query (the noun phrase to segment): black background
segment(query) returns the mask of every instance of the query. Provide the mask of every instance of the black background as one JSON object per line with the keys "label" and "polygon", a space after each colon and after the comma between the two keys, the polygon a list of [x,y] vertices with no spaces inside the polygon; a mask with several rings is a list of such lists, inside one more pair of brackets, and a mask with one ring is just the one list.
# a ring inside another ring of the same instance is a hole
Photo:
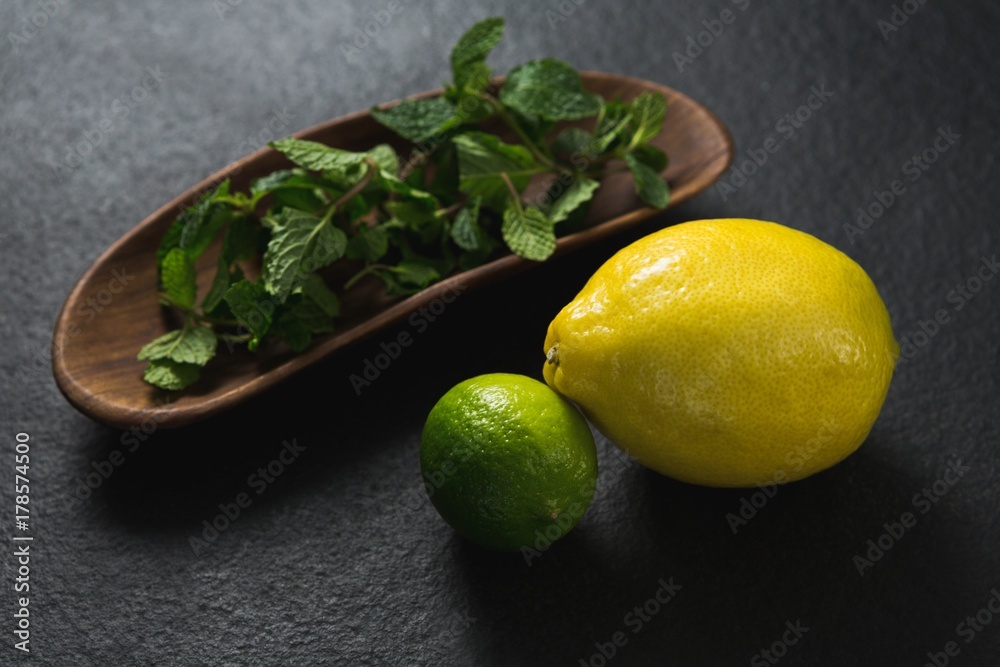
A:
{"label": "black background", "polygon": [[[954,666],[995,665],[1000,654],[1000,615],[969,639],[957,626],[984,607],[1000,583],[997,374],[998,282],[994,276],[959,307],[948,294],[997,254],[995,152],[998,140],[997,6],[988,2],[928,2],[886,35],[878,25],[893,13],[891,2],[572,2],[555,3],[402,2],[390,22],[354,56],[344,51],[387,2],[118,2],[53,2],[0,5],[0,221],[0,355],[3,375],[0,496],[6,509],[0,551],[2,664],[28,658],[13,648],[13,437],[20,430],[32,436],[31,659],[40,664],[114,665],[194,664],[400,664],[602,665],[597,646],[623,630],[628,641],[607,664],[750,665],[796,621],[809,628],[779,665],[920,665],[955,640]],[[448,49],[466,27],[494,13],[507,16],[509,31],[491,60],[499,72],[532,57],[556,56],[584,68],[644,77],[677,88],[712,108],[732,131],[740,158],[773,136],[781,146],[738,190],[714,189],[621,236],[458,299],[359,397],[347,379],[406,325],[334,357],[265,397],[202,425],[153,435],[130,452],[121,432],[93,422],[66,404],[51,379],[47,350],[55,317],[74,281],[103,249],[162,203],[256,146],[247,141],[279,113],[287,134],[342,114],[437,86],[446,79]],[[540,376],[544,332],[549,321],[612,252],[642,235],[683,220],[729,216],[764,218],[808,231],[845,251],[869,272],[887,303],[897,336],[921,343],[897,370],[885,407],[866,444],[840,466],[781,490],[735,535],[726,520],[752,492],[685,486],[618,459],[608,441],[598,440],[603,469],[597,498],[575,532],[533,561],[485,552],[457,538],[422,496],[417,439],[429,407],[454,383],[481,372],[504,371]],[[206,550],[195,555],[187,539],[244,490],[254,501]],[[918,520],[862,577],[854,562],[906,510]],[[259,496],[246,480],[293,439],[306,450]],[[906,188],[864,234],[852,239],[844,227],[898,178]],[[673,56],[728,7],[735,19],[680,72]],[[948,127],[961,136],[914,182],[905,164]],[[959,460],[970,469],[924,514],[912,499]],[[683,588],[637,632],[631,613],[671,578]],[[791,136],[776,124],[806,102],[813,85],[834,93]],[[161,68],[163,82],[120,118],[114,105],[142,81],[148,68]],[[76,168],[55,168],[107,118],[116,119]],[[117,449],[125,458],[86,500],[84,482]],[[912,335],[942,308],[950,319],[928,337]],[[32,17],[44,26],[23,32]]]}

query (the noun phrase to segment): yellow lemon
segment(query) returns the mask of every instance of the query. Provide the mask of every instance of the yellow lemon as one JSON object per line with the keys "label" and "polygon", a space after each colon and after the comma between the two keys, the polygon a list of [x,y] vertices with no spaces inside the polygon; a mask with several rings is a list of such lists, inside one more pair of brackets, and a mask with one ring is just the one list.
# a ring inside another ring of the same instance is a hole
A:
{"label": "yellow lemon", "polygon": [[868,435],[885,399],[899,350],[885,305],[866,272],[842,252],[808,234],[775,223],[744,219],[690,221],[649,235],[618,252],[595,273],[582,290],[551,322],[546,339],[544,374],[547,384],[578,404],[599,429],[642,464],[678,480],[712,486],[739,487],[800,479],[836,464],[857,449]]}

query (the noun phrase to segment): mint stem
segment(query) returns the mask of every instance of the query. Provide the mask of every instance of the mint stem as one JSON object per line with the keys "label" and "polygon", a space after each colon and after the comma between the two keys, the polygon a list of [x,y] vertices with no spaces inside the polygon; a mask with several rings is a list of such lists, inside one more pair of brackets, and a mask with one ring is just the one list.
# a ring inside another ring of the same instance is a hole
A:
{"label": "mint stem", "polygon": [[557,171],[561,169],[539,146],[536,142],[531,139],[516,120],[498,99],[487,93],[482,93],[478,96],[487,102],[492,106],[499,116],[517,135],[539,163],[543,164],[548,170]]}
{"label": "mint stem", "polygon": [[364,268],[349,279],[344,285],[344,290],[350,289],[355,283],[363,277],[370,274],[379,269],[388,270],[394,267],[383,264],[373,264]]}
{"label": "mint stem", "polygon": [[368,168],[366,172],[360,180],[350,189],[335,201],[325,217],[324,221],[329,220],[332,216],[335,209],[340,207],[365,189],[372,180],[379,166],[375,161],[370,158],[366,158],[365,161]]}

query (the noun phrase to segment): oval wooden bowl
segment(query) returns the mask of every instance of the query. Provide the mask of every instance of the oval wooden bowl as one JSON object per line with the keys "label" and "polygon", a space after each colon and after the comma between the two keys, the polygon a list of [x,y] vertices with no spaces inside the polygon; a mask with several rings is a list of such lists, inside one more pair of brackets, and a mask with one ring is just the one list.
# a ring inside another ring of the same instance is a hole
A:
{"label": "oval wooden bowl", "polygon": [[[290,165],[281,154],[266,147],[208,177],[153,213],[108,248],[85,272],[69,294],[55,325],[52,351],[53,373],[61,391],[76,409],[106,424],[125,429],[153,420],[160,428],[178,427],[204,419],[258,395],[340,349],[406,319],[412,313],[460,284],[465,289],[491,283],[536,264],[509,254],[462,274],[454,275],[408,298],[388,298],[374,280],[362,282],[342,296],[342,313],[336,332],[317,338],[304,353],[294,354],[282,345],[270,345],[253,354],[242,348],[230,353],[223,344],[196,384],[180,392],[161,391],[142,380],[144,364],[135,358],[142,345],[173,328],[167,313],[158,303],[155,253],[163,234],[179,212],[224,178],[230,178],[234,189],[245,189],[253,179]],[[582,72],[585,89],[608,98],[630,99],[646,90],[664,93],[669,105],[662,133],[653,143],[668,153],[670,162],[664,174],[671,186],[671,205],[680,204],[706,188],[725,171],[733,157],[732,142],[724,125],[707,109],[681,93],[657,83],[599,72]],[[595,195],[583,230],[558,239],[557,255],[597,241],[658,213],[638,200],[629,175],[608,177]],[[302,131],[295,136],[350,150],[365,150],[378,143],[390,143],[405,150],[406,145],[364,111],[338,118]],[[208,288],[216,265],[217,247],[205,252],[198,262],[200,294]],[[437,96],[441,91],[431,91],[417,97]]]}

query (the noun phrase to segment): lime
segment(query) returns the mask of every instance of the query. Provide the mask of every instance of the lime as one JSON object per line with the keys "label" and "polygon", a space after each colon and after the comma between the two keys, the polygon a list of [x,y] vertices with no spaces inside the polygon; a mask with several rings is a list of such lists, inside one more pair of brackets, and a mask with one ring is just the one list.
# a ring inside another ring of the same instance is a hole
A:
{"label": "lime", "polygon": [[857,449],[867,436],[886,398],[898,352],[887,310],[868,274],[846,254],[810,235],[778,224],[746,218],[692,221],[658,231],[621,250],[594,274],[579,294],[553,319],[543,348],[547,357],[543,373],[548,384],[575,402],[601,431],[646,466],[679,480],[711,486],[749,486],[800,479],[836,464]]}
{"label": "lime", "polygon": [[594,439],[586,421],[573,405],[543,383],[522,375],[495,373],[471,378],[453,387],[433,407],[422,431],[420,457],[425,486],[435,508],[458,533],[481,546],[498,550],[544,549],[570,531],[583,515],[593,498],[597,477],[597,460]]}

